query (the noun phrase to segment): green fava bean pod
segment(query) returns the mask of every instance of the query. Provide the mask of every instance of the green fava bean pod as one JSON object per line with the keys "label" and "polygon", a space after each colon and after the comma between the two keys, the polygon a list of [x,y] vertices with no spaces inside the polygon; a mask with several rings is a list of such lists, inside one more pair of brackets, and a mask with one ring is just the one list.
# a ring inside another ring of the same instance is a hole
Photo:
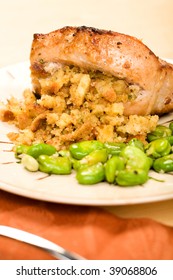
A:
{"label": "green fava bean pod", "polygon": [[57,151],[55,147],[51,145],[43,143],[37,143],[39,144],[34,144],[28,148],[30,149],[27,150],[27,154],[35,158],[37,158],[41,155],[46,155],[50,156],[56,153]]}
{"label": "green fava bean pod", "polygon": [[142,169],[128,169],[130,170],[124,169],[126,170],[121,170],[117,175],[116,179],[116,183],[120,186],[132,186],[141,185],[145,183],[149,179],[148,176],[148,172]]}
{"label": "green fava bean pod", "polygon": [[126,145],[125,143],[118,143],[106,142],[105,141],[104,146],[107,150],[108,152],[108,154],[113,155],[119,155],[122,150]]}
{"label": "green fava bean pod", "polygon": [[105,172],[103,164],[100,161],[99,163],[87,167],[87,166],[81,168],[77,170],[76,178],[79,184],[87,185],[91,185],[96,184],[103,181],[105,177]]}
{"label": "green fava bean pod", "polygon": [[102,149],[104,148],[103,143],[100,142],[96,140],[90,140],[92,141],[87,140],[85,141],[84,141],[76,143],[70,145],[69,150],[70,152],[72,157],[78,160],[80,160],[85,156],[91,153],[92,151]]}
{"label": "green fava bean pod", "polygon": [[145,146],[145,151],[147,156],[150,156],[154,158],[158,158],[169,154],[171,151],[171,146],[169,142],[166,138],[162,138],[155,140],[151,142]]}
{"label": "green fava bean pod", "polygon": [[170,155],[167,155],[163,157],[161,157],[155,160],[153,164],[153,169],[157,172],[164,173],[168,172],[172,172],[173,170],[173,154],[168,154]]}
{"label": "green fava bean pod", "polygon": [[38,160],[39,166],[39,170],[42,172],[50,174],[64,175],[71,174],[71,162],[69,158],[67,157],[56,157],[56,158],[46,155],[40,155],[37,160]]}
{"label": "green fava bean pod", "polygon": [[124,169],[125,167],[124,161],[123,158],[122,158],[118,156],[112,156],[105,164],[105,178],[108,183],[114,183],[115,179],[115,177],[119,171]]}

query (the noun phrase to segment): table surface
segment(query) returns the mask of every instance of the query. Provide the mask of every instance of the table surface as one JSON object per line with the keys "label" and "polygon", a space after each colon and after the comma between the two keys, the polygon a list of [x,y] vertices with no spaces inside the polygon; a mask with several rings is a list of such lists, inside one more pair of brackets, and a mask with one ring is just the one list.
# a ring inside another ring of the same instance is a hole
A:
{"label": "table surface", "polygon": [[[30,47],[34,33],[47,33],[58,28],[69,25],[78,26],[83,25],[112,30],[134,36],[140,39],[156,54],[160,57],[169,58],[173,58],[173,38],[172,33],[173,19],[172,15],[173,5],[173,1],[165,0],[148,0],[144,1],[140,0],[108,0],[106,1],[100,0],[98,5],[98,1],[92,0],[83,1],[75,0],[72,1],[68,0],[35,0],[7,0],[0,3],[0,35],[1,39],[0,50],[0,67],[2,67],[29,59]],[[109,211],[121,217],[148,217],[167,225],[173,226],[173,200],[159,202],[124,206],[104,207]]]}

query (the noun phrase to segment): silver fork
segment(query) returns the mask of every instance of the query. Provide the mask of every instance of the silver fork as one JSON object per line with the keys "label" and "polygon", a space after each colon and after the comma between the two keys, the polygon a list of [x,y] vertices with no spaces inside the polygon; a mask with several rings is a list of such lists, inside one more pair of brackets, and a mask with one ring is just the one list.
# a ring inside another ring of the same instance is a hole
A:
{"label": "silver fork", "polygon": [[29,244],[42,249],[46,251],[50,254],[56,258],[60,260],[85,260],[84,258],[77,254],[69,251],[58,245],[44,238],[28,232],[8,226],[0,225],[0,235],[21,241],[25,243]]}

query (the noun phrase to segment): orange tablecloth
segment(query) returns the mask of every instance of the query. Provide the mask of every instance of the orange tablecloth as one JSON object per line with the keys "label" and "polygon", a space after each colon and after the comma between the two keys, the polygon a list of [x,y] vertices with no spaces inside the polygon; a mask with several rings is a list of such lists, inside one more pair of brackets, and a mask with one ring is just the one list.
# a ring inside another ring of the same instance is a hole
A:
{"label": "orange tablecloth", "polygon": [[[126,219],[120,218],[100,208],[95,207],[83,206],[64,205],[34,200],[18,196],[2,191],[0,191],[0,225],[7,225],[28,231],[48,239],[68,249],[80,254],[87,259],[118,259],[122,260],[126,259],[131,260],[140,259],[151,260],[158,260],[173,259],[173,228],[159,223],[150,219],[140,218]],[[46,260],[54,259],[49,254],[44,252],[40,249],[31,246],[5,237],[0,236],[0,260],[16,260],[20,259],[25,260],[33,259]]]}

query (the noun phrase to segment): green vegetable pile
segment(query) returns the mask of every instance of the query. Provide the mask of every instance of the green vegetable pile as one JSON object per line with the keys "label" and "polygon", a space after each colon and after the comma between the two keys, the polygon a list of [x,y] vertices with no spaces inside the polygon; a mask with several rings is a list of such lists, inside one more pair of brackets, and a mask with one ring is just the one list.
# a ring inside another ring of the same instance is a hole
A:
{"label": "green vegetable pile", "polygon": [[30,146],[22,145],[15,146],[15,156],[24,166],[27,170],[33,172],[40,171],[49,174],[67,175],[72,173],[74,169],[76,173],[76,178],[79,184],[92,185],[103,181],[120,186],[132,186],[144,184],[149,178],[149,170],[154,170],[160,173],[164,173],[173,171],[173,122],[171,122],[168,127],[162,125],[158,125],[155,130],[147,135],[147,144],[145,145],[139,140],[135,138],[131,139],[127,144],[123,143],[102,143],[96,140],[88,140],[71,144],[68,150],[62,150],[58,151],[51,145],[43,143],[34,144]]}

